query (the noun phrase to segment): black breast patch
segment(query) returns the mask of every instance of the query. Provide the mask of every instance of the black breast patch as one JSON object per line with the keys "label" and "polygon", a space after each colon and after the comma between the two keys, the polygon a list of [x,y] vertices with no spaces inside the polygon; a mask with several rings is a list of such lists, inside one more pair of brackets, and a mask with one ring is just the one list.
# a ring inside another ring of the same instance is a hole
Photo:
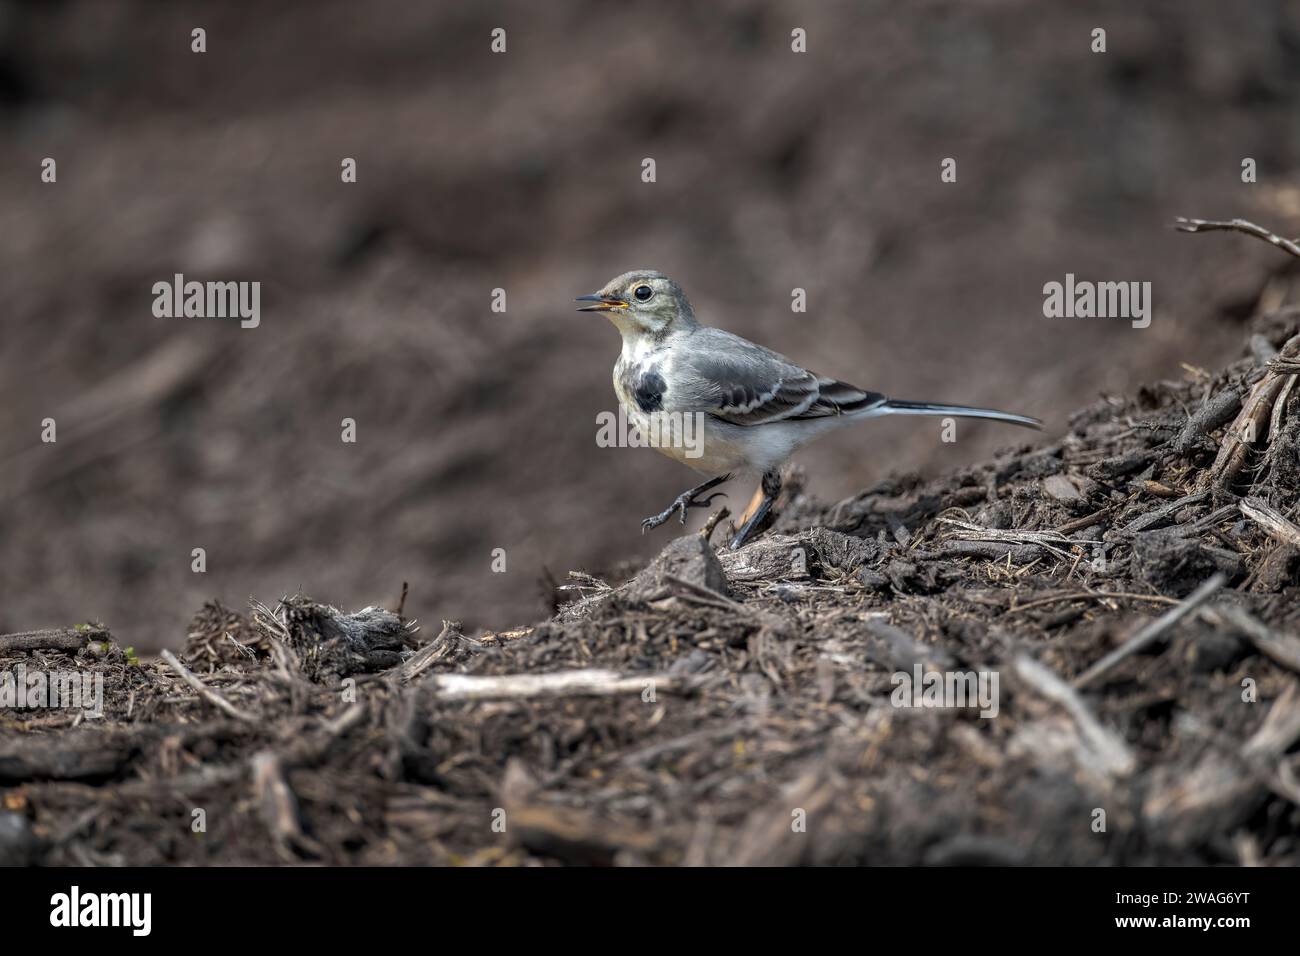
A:
{"label": "black breast patch", "polygon": [[642,372],[636,382],[633,391],[634,398],[639,409],[644,413],[648,413],[661,410],[663,405],[663,397],[666,390],[666,384],[663,378],[653,368]]}

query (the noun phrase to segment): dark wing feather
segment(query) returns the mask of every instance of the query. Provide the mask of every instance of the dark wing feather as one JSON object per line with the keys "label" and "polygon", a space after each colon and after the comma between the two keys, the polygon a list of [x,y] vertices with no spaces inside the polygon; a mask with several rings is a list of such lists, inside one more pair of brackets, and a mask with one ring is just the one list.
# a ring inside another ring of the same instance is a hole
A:
{"label": "dark wing feather", "polygon": [[818,418],[860,411],[884,402],[884,397],[829,378],[815,375],[776,353],[720,330],[700,329],[675,361],[673,373],[673,406],[682,411],[703,411],[721,420],[747,427],[788,420]]}
{"label": "dark wing feather", "polygon": [[830,416],[862,411],[885,403],[886,399],[882,394],[863,390],[844,382],[820,376],[817,380],[819,392],[817,400],[805,411],[792,417],[799,418],[809,418]]}

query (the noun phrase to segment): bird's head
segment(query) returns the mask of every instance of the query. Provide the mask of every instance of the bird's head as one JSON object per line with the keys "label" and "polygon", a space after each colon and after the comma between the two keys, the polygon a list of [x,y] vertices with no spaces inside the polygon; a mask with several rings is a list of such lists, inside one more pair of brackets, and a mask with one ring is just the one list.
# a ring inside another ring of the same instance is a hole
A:
{"label": "bird's head", "polygon": [[583,307],[579,311],[603,312],[625,337],[637,338],[643,335],[662,336],[674,331],[695,326],[696,322],[691,306],[680,286],[673,280],[660,272],[649,270],[634,270],[612,279],[597,293],[578,297],[577,301],[594,303]]}

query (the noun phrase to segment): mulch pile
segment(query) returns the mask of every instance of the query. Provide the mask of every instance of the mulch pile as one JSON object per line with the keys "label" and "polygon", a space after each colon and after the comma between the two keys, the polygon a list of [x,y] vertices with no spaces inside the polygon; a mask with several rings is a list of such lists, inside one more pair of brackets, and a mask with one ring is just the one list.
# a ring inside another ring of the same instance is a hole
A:
{"label": "mulch pile", "polygon": [[[0,637],[0,673],[83,671],[103,675],[103,716],[66,709],[0,709],[0,862],[42,864],[958,864],[1300,863],[1300,671],[1299,532],[1293,520],[1300,480],[1300,311],[1260,316],[1240,361],[1083,408],[1061,440],[1015,448],[984,464],[937,478],[895,477],[831,507],[806,498],[792,474],[775,527],[735,554],[694,533],[672,541],[652,563],[623,584],[575,573],[553,618],[512,632],[465,635],[455,622],[419,627],[395,608],[344,612],[298,595],[241,611],[210,604],[196,615],[182,654],[143,662],[99,625]],[[996,699],[937,708],[903,678],[981,676]]]}

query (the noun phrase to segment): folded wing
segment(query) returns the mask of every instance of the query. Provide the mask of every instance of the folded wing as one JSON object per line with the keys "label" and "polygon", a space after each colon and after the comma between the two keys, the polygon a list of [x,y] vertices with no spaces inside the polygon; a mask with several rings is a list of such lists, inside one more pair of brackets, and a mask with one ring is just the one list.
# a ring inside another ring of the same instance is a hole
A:
{"label": "folded wing", "polygon": [[673,406],[684,411],[701,411],[738,426],[755,426],[784,421],[810,419],[864,411],[885,404],[885,396],[807,371],[774,352],[719,329],[702,329],[692,337],[689,348],[679,350],[673,373]]}

